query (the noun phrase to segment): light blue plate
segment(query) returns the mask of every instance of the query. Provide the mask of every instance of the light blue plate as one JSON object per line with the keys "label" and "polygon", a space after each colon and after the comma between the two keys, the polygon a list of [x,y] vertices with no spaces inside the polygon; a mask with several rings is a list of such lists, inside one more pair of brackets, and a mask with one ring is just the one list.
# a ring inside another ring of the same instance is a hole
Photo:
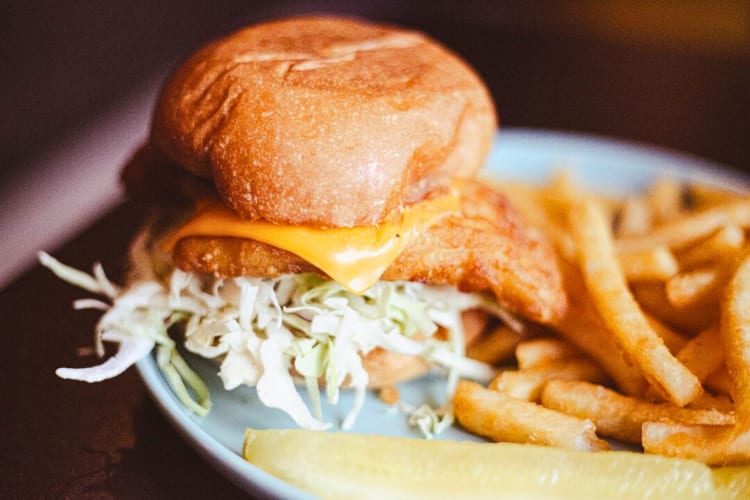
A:
{"label": "light blue plate", "polygon": [[[487,161],[486,172],[500,178],[543,183],[554,170],[564,167],[572,171],[576,180],[583,184],[612,194],[623,193],[643,187],[657,175],[691,179],[711,184],[738,188],[746,185],[746,179],[718,165],[692,157],[641,145],[564,133],[525,130],[502,130]],[[245,429],[251,427],[260,429],[294,426],[290,418],[280,411],[263,407],[257,400],[252,389],[242,388],[229,392],[222,389],[215,364],[189,355],[188,361],[208,384],[214,405],[209,415],[201,419],[187,412],[172,393],[152,357],[142,360],[137,366],[141,376],[156,403],[167,418],[201,456],[227,478],[245,490],[263,497],[308,498],[306,494],[244,461],[240,455]],[[418,438],[418,434],[407,425],[405,416],[388,407],[375,394],[369,394],[353,432],[374,433]],[[440,377],[429,376],[399,385],[401,400],[413,404],[427,403],[440,404],[443,400],[443,383]],[[338,407],[324,407],[326,420],[340,423],[352,403],[351,394],[344,391]],[[440,437],[447,439],[478,439],[458,429],[451,429]]]}

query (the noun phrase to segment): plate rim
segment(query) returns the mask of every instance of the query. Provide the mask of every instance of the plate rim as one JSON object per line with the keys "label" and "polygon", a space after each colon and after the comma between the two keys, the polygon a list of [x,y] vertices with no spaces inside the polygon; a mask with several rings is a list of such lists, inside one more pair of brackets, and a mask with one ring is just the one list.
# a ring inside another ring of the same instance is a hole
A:
{"label": "plate rim", "polygon": [[153,353],[136,363],[136,368],[151,398],[169,423],[197,454],[220,474],[245,492],[260,495],[264,498],[299,498],[310,499],[314,497],[252,464],[222,444],[200,426],[193,416],[189,415],[177,400],[161,374]]}

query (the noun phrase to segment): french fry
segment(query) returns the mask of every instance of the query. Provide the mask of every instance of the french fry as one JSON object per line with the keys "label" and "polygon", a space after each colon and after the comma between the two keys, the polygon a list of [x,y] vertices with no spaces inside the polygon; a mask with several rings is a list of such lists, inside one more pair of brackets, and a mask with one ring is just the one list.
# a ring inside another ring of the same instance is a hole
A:
{"label": "french fry", "polygon": [[704,183],[695,183],[687,185],[687,199],[689,204],[694,210],[699,211],[707,209],[712,207],[724,205],[729,202],[740,200],[745,194],[735,190],[730,190],[724,187],[717,186]]}
{"label": "french fry", "polygon": [[636,300],[643,310],[664,322],[675,327],[679,330],[691,334],[696,334],[718,321],[719,311],[715,305],[702,305],[679,308],[674,307],[667,298],[664,283],[637,283],[632,286],[631,290]]}
{"label": "french fry", "polygon": [[675,353],[679,351],[686,344],[687,339],[678,333],[673,329],[657,318],[650,314],[644,311],[644,314],[649,324],[656,334],[661,337],[670,352]]}
{"label": "french fry", "polygon": [[548,238],[554,245],[561,257],[570,261],[575,258],[575,245],[568,231],[559,225],[549,225],[545,232]]}
{"label": "french fry", "polygon": [[578,187],[571,171],[566,168],[556,168],[553,172],[548,183],[547,192],[553,196],[567,198],[572,195],[574,196],[578,191]]}
{"label": "french fry", "polygon": [[595,426],[590,421],[562,414],[533,403],[512,398],[495,391],[487,389],[476,383],[462,380],[458,385],[454,398],[453,405],[456,418],[463,427],[472,432],[499,442],[527,443],[581,450],[594,451],[609,449],[609,445],[595,435]]}
{"label": "french fry", "polygon": [[[557,174],[546,187],[511,190],[509,197],[522,197],[525,209],[558,250],[569,305],[567,313],[550,328],[569,344],[553,338],[535,338],[523,341],[515,348],[519,370],[501,372],[489,386],[499,394],[486,397],[502,402],[500,410],[490,410],[488,400],[482,400],[487,414],[475,417],[486,436],[493,425],[526,441],[531,439],[534,415],[528,412],[519,431],[509,409],[511,404],[533,405],[539,399],[546,406],[594,423],[601,434],[643,446],[646,452],[699,460],[712,465],[750,463],[750,249],[745,231],[750,230],[750,196],[710,186],[694,185],[686,189],[672,179],[656,180],[645,193],[621,199],[588,194],[580,190],[567,173]],[[616,391],[581,379],[594,377],[610,378]],[[582,358],[602,370],[583,374]],[[733,484],[734,491],[742,491],[742,484]]]}
{"label": "french fry", "polygon": [[686,408],[711,410],[714,409],[719,411],[728,413],[734,411],[734,406],[730,398],[723,394],[719,394],[715,395],[707,392],[704,392],[701,396],[689,404]]}
{"label": "french fry", "polygon": [[[686,342],[676,355],[677,359],[684,365],[702,382],[712,373],[720,369],[724,363],[724,356],[723,349],[717,348],[721,343],[718,326],[715,325],[706,329]],[[646,394],[647,399],[658,399],[657,393],[651,388]]]}
{"label": "french fry", "polygon": [[467,357],[489,364],[495,365],[512,360],[513,354],[518,344],[522,337],[520,333],[503,324],[490,330],[477,338],[466,347],[466,353]]}
{"label": "french fry", "polygon": [[563,258],[570,259],[574,258],[575,251],[573,241],[564,226],[564,221],[550,191],[549,187],[545,188],[540,188],[518,183],[498,183],[488,179],[489,184],[507,196],[513,205],[521,214],[524,220],[530,225],[540,230],[555,247]]}
{"label": "french fry", "polygon": [[734,426],[692,425],[663,422],[645,422],[642,429],[642,444],[645,452],[651,454],[658,454],[669,457],[685,458],[699,461],[712,466],[722,466],[746,463],[750,462],[750,433],[744,433],[736,435]]}
{"label": "french fry", "polygon": [[630,395],[641,395],[648,384],[638,368],[630,361],[611,337],[610,331],[606,328],[598,317],[592,316],[580,308],[574,306],[569,308],[568,312],[562,320],[555,324],[555,329],[564,337],[598,362],[603,369],[623,392]]}
{"label": "french fry", "polygon": [[480,309],[471,309],[461,312],[461,320],[463,327],[464,340],[467,344],[472,342],[482,335],[490,321],[490,317],[488,313]]}
{"label": "french fry", "polygon": [[610,232],[602,215],[593,202],[587,200],[571,207],[569,218],[579,257],[579,262],[585,282],[595,306],[604,322],[613,333],[616,340],[639,367],[646,378],[653,385],[669,400],[679,406],[684,406],[701,395],[703,389],[696,377],[674,358],[658,335],[654,332],[628,289],[623,273],[618,264]]}
{"label": "french fry", "polygon": [[724,465],[750,462],[750,255],[742,260],[727,287],[721,306],[721,320],[719,332],[723,342],[725,360],[735,407],[735,424],[731,426],[692,426],[662,423],[646,423],[643,427],[643,447],[646,452],[699,460],[710,465]]}
{"label": "french fry", "polygon": [[644,251],[618,254],[619,261],[628,282],[640,281],[665,281],[679,272],[679,265],[677,260],[669,248],[665,246],[660,246]]}
{"label": "french fry", "polygon": [[680,183],[672,178],[659,178],[650,186],[646,194],[646,198],[652,214],[652,218],[655,225],[663,224],[670,221],[679,216],[683,209],[683,189]]}
{"label": "french fry", "polygon": [[629,197],[623,203],[617,218],[617,223],[615,226],[615,231],[618,237],[624,237],[643,234],[648,232],[652,224],[652,215],[650,207],[646,200],[642,197]]}
{"label": "french fry", "polygon": [[[732,385],[732,394],[737,414],[737,424],[735,429],[737,434],[750,431],[750,255],[748,255],[740,263],[726,290],[721,309],[720,332],[725,351],[725,362]],[[750,454],[750,446],[747,453]]]}
{"label": "french fry", "polygon": [[680,217],[668,224],[654,228],[646,234],[619,238],[616,243],[617,250],[624,253],[629,252],[644,251],[660,245],[666,245],[673,249],[683,247],[711,234],[722,226],[735,225],[746,227],[750,226],[750,199],[746,198],[741,199],[709,208],[700,212],[688,214]]}
{"label": "french fry", "polygon": [[[576,308],[569,308],[569,313],[555,325],[556,330],[564,337],[598,362],[603,369],[624,393],[632,395],[642,394],[646,387],[647,383],[640,370],[627,356],[616,343],[612,337],[610,332],[599,318],[585,313]],[[579,310],[583,314],[577,314]]]}
{"label": "french fry", "polygon": [[729,396],[731,396],[732,390],[732,382],[725,367],[722,368],[712,373],[706,378],[704,383],[707,388],[717,393]]}
{"label": "french fry", "polygon": [[728,266],[722,265],[716,265],[708,267],[685,272],[675,275],[666,282],[665,291],[669,302],[676,308],[684,308],[699,305],[717,307],[721,293],[729,278]]}
{"label": "french fry", "polygon": [[514,398],[529,401],[538,401],[544,384],[551,380],[584,380],[599,383],[605,383],[609,380],[604,373],[594,362],[587,358],[578,356],[549,361],[524,370],[509,370],[503,371],[490,383],[489,388]]}
{"label": "french fry", "polygon": [[612,379],[620,390],[629,395],[641,395],[646,388],[647,383],[640,371],[616,343],[611,333],[603,323],[592,303],[579,269],[567,261],[561,261],[560,265],[564,280],[564,285],[569,297],[569,306],[564,316],[553,325],[556,332],[597,361],[600,366]]}
{"label": "french fry", "polygon": [[519,370],[524,370],[547,362],[581,355],[581,351],[576,347],[570,343],[562,339],[554,337],[541,337],[522,341],[516,346],[515,355]]}
{"label": "french fry", "polygon": [[722,367],[724,363],[724,351],[719,347],[722,342],[718,326],[713,326],[706,329],[688,341],[678,353],[677,358],[693,373],[702,381]]}
{"label": "french fry", "polygon": [[599,434],[636,444],[641,444],[641,427],[644,422],[657,421],[665,419],[675,422],[691,424],[730,425],[734,424],[734,415],[714,410],[701,410],[681,408],[668,404],[658,404],[622,395],[605,387],[582,381],[551,380],[544,387],[541,397],[542,406],[581,418],[587,418],[593,421]]}
{"label": "french fry", "polygon": [[[567,169],[557,169],[553,174],[546,188],[543,190],[545,203],[548,214],[564,228],[567,229],[567,217],[565,212],[565,208],[571,199],[576,199],[583,194],[581,188],[576,181],[571,171]],[[622,199],[608,195],[591,192],[586,194],[594,199],[609,221],[614,220],[617,212],[621,210]]]}
{"label": "french fry", "polygon": [[703,266],[709,263],[724,260],[728,257],[734,257],[743,247],[745,243],[745,237],[744,230],[736,225],[728,225],[720,228],[710,236],[685,249],[677,255],[681,268],[686,269],[690,269]]}

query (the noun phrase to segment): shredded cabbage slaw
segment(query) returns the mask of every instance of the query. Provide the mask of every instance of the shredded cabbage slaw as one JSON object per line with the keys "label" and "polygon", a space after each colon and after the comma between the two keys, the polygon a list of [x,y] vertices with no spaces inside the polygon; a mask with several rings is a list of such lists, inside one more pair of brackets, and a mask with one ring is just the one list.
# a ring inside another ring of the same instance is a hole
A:
{"label": "shredded cabbage slaw", "polygon": [[[227,391],[245,384],[256,389],[258,399],[266,406],[284,411],[302,428],[322,430],[333,425],[321,418],[321,380],[328,402],[337,403],[342,386],[354,389],[354,403],[340,427],[351,429],[364,402],[369,379],[361,357],[376,348],[419,356],[447,370],[446,393],[449,401],[461,376],[487,381],[493,374],[491,367],[464,357],[461,311],[478,307],[493,307],[483,295],[458,292],[455,288],[408,282],[379,282],[361,295],[352,294],[340,285],[311,273],[267,279],[245,277],[224,279],[173,269],[161,270],[159,275],[142,239],[133,246],[133,283],[123,289],[110,281],[97,263],[91,275],[67,266],[42,251],[39,255],[40,262],[63,280],[110,300],[84,299],[75,302],[73,307],[99,309],[105,311],[96,328],[96,352],[103,357],[105,341],[120,344],[116,354],[97,366],[85,368],[59,368],[56,373],[62,378],[93,382],[115,377],[154,351],[157,363],[176,396],[189,410],[203,417],[211,408],[210,395],[204,383],[183,358],[168,330],[177,325],[183,329],[185,350],[219,362],[219,375]],[[447,428],[453,421],[449,405],[436,410],[423,405],[416,408],[409,406],[410,422],[429,437]],[[311,402],[309,409],[298,390],[304,384]],[[444,340],[434,335],[440,326],[449,333]]]}

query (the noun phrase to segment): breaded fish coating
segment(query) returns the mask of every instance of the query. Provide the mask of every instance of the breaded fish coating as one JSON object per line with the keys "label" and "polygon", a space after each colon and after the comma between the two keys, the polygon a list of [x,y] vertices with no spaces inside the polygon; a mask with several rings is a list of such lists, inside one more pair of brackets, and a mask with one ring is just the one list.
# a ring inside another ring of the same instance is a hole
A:
{"label": "breaded fish coating", "polygon": [[[555,252],[539,232],[527,227],[505,196],[479,181],[466,181],[461,190],[461,213],[447,215],[428,228],[404,250],[383,275],[381,279],[393,281],[412,281],[455,286],[464,292],[491,292],[501,306],[539,322],[547,323],[562,316],[567,304]],[[176,244],[173,257],[175,264],[182,270],[210,273],[220,277],[252,276],[273,277],[291,273],[322,272],[294,254],[257,241],[230,237],[204,237],[185,237]]]}

